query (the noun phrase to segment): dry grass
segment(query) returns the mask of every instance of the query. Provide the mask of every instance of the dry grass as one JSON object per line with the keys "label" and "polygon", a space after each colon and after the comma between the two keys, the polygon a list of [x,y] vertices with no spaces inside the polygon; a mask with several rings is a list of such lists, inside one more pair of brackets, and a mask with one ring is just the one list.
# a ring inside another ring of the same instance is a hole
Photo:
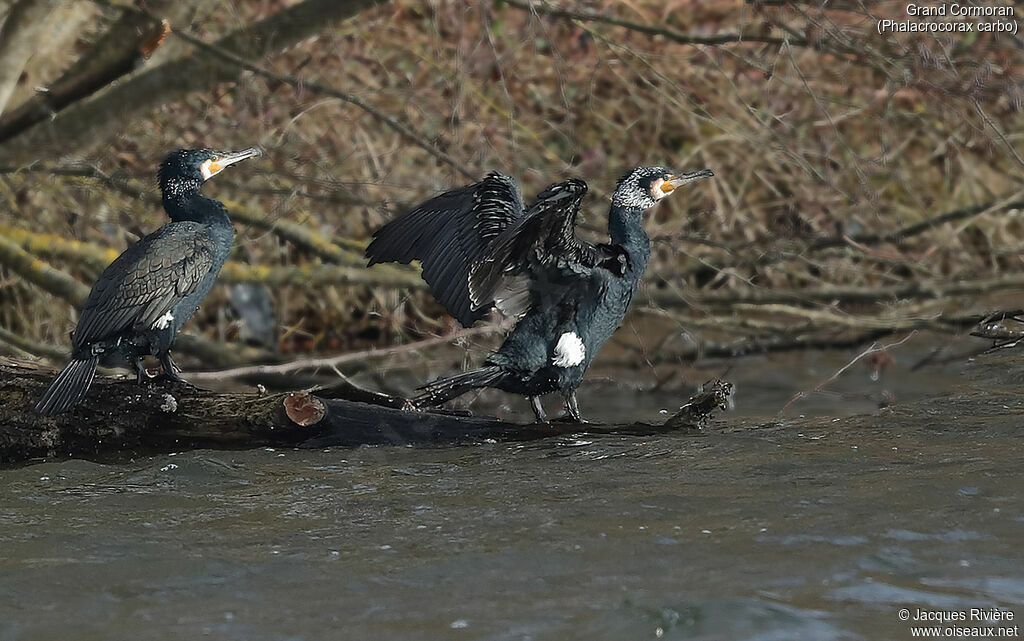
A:
{"label": "dry grass", "polygon": [[[496,168],[518,177],[528,197],[554,180],[577,174],[591,183],[585,233],[602,232],[607,197],[619,174],[640,163],[715,169],[717,177],[665,202],[648,220],[657,253],[646,282],[662,296],[640,296],[638,308],[653,306],[695,335],[763,337],[796,324],[773,309],[765,327],[748,325],[758,313],[700,301],[700,292],[813,289],[830,286],[875,288],[916,281],[955,281],[1023,272],[1021,209],[994,209],[943,224],[898,243],[845,243],[841,238],[892,232],[956,208],[1001,200],[1024,190],[1024,58],[1019,40],[982,35],[948,41],[928,35],[879,36],[858,3],[827,11],[805,4],[633,0],[625,3],[578,3],[624,20],[687,34],[745,33],[752,42],[690,46],[604,23],[540,15],[492,2],[399,2],[368,12],[260,65],[345,90],[404,123],[478,175]],[[88,163],[152,191],[154,167],[167,150],[183,146],[239,147],[261,144],[268,156],[218,177],[206,193],[238,201],[273,218],[300,223],[327,237],[362,241],[400,208],[467,179],[351,104],[247,74],[240,83],[214,88],[127,124],[119,137],[81,157],[43,160],[50,164]],[[444,329],[449,322],[425,294],[360,287],[281,288],[272,292],[286,348],[332,350],[399,341]],[[37,173],[0,175],[0,221],[118,249],[164,222],[158,207],[87,179]],[[11,276],[0,279],[0,325],[35,342],[61,345],[74,323],[73,309]],[[792,303],[798,309],[883,319],[907,316],[927,321],[971,306],[970,298],[940,298],[926,302]],[[262,229],[239,226],[238,254],[257,264],[288,265],[320,260]],[[195,9],[191,29],[206,39],[277,8],[274,3],[240,3],[227,13]],[[211,337],[233,335],[222,311],[226,294],[218,287],[190,327]],[[806,333],[843,333],[851,328],[819,316]],[[906,3],[872,3],[875,16],[898,16]],[[86,265],[61,264],[73,274],[88,281]],[[782,44],[754,42],[758,35],[790,38]],[[656,336],[629,335],[620,340],[657,343]],[[814,249],[815,243],[839,239],[832,247]],[[179,40],[166,56],[186,48]]]}

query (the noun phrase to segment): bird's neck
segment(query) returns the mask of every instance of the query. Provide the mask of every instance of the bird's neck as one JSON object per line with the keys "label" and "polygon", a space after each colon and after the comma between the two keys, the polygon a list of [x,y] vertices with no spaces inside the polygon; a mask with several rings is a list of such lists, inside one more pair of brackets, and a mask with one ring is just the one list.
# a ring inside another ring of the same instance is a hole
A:
{"label": "bird's neck", "polygon": [[225,206],[218,201],[203,196],[197,192],[175,193],[169,193],[165,191],[163,195],[163,207],[172,221],[191,221],[218,227],[230,227],[230,223]]}
{"label": "bird's neck", "polygon": [[639,278],[645,270],[651,254],[650,239],[643,227],[642,222],[643,211],[638,209],[613,205],[609,214],[609,233],[612,243],[623,247],[630,257],[631,275],[635,278]]}

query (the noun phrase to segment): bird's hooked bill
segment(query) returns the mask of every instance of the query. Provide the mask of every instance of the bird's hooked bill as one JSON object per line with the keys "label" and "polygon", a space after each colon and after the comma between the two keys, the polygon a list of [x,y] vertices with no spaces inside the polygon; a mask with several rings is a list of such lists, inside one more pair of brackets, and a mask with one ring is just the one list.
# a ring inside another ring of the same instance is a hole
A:
{"label": "bird's hooked bill", "polygon": [[709,169],[704,169],[692,172],[679,173],[666,180],[667,184],[672,186],[673,189],[690,182],[703,178],[713,177],[714,173]]}
{"label": "bird's hooked bill", "polygon": [[219,154],[217,162],[221,167],[226,167],[249,158],[254,157],[262,156],[263,151],[255,146],[250,148],[236,152],[227,152]]}
{"label": "bird's hooked bill", "polygon": [[203,162],[201,169],[204,180],[207,180],[224,170],[226,167],[252,157],[261,156],[263,151],[256,147],[250,148],[236,152],[215,152],[212,157]]}

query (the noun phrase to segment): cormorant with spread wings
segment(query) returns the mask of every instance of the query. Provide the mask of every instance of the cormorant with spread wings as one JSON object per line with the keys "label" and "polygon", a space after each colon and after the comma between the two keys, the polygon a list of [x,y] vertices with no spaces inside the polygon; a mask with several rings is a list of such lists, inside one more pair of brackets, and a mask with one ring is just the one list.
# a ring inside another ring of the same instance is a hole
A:
{"label": "cormorant with spread wings", "polygon": [[576,217],[588,186],[580,179],[569,179],[546,188],[525,211],[519,188],[513,179],[497,172],[474,184],[449,191],[425,202],[378,229],[366,251],[369,263],[421,261],[423,276],[435,297],[467,328],[494,308],[519,321],[499,349],[479,368],[428,383],[413,401],[418,406],[433,406],[482,386],[528,396],[538,420],[547,421],[539,396],[557,391],[564,396],[568,415],[581,422],[575,391],[595,355],[622,321],[650,257],[650,241],[642,226],[642,214],[679,186],[714,174],[708,169],[683,174],[662,167],[640,167],[622,176],[613,195],[609,219],[610,243],[593,245],[575,236]]}

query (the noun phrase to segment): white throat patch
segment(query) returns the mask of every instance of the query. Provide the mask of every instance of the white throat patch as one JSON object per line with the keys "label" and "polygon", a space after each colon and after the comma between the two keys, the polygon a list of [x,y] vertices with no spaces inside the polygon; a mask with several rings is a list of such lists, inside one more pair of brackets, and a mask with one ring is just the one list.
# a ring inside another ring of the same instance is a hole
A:
{"label": "white throat patch", "polygon": [[167,311],[164,315],[160,317],[153,323],[152,328],[162,330],[167,328],[174,319],[174,318],[170,311]]}
{"label": "white throat patch", "polygon": [[579,365],[583,362],[586,353],[584,344],[578,335],[573,332],[566,332],[561,335],[556,344],[552,361],[552,364],[558,367],[570,367]]}

